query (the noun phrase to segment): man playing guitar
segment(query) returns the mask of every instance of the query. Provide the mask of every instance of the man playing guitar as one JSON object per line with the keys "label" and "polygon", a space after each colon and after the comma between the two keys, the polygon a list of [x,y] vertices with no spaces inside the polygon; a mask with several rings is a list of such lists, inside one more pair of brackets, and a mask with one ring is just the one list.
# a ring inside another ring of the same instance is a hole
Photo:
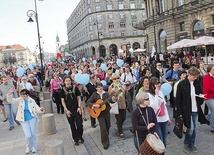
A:
{"label": "man playing guitar", "polygon": [[[111,108],[108,102],[112,103],[115,102],[116,98],[115,96],[109,96],[109,94],[107,92],[103,91],[102,83],[96,83],[96,89],[97,91],[93,93],[91,97],[90,97],[86,103],[86,105],[90,107],[92,109],[101,108],[105,103],[106,107],[105,110],[101,111],[100,115],[98,116],[99,126],[100,124],[101,136],[101,141],[104,148],[106,151],[109,147],[109,130],[111,125],[110,120],[110,114],[109,112]],[[101,99],[104,101],[100,104],[96,104],[96,102],[99,100]]]}

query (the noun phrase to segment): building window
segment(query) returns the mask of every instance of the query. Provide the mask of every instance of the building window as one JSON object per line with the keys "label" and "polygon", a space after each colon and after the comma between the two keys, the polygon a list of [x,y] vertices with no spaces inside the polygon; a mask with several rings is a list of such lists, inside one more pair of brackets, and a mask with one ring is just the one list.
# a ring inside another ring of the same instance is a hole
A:
{"label": "building window", "polygon": [[102,20],[102,16],[101,15],[97,15],[97,20]]}
{"label": "building window", "polygon": [[91,13],[91,8],[88,8],[88,13]]}
{"label": "building window", "polygon": [[96,3],[100,2],[100,0],[95,0]]}
{"label": "building window", "polygon": [[108,17],[108,19],[112,20],[111,19],[113,18],[113,14],[109,14]]}
{"label": "building window", "polygon": [[107,5],[107,10],[112,10],[112,8],[113,10],[112,5]]}
{"label": "building window", "polygon": [[184,5],[184,0],[178,0],[178,6]]}
{"label": "building window", "polygon": [[145,3],[142,3],[141,6],[144,10],[145,8]]}
{"label": "building window", "polygon": [[102,24],[99,23],[98,26],[99,31],[102,27]]}
{"label": "building window", "polygon": [[146,13],[144,11],[142,14],[143,19],[144,18],[146,17]]}
{"label": "building window", "polygon": [[185,31],[185,26],[184,22],[180,22],[182,23],[179,23],[180,27],[180,31]]}
{"label": "building window", "polygon": [[89,26],[89,30],[92,31],[93,30],[93,26]]}
{"label": "building window", "polygon": [[159,35],[159,39],[160,51],[161,53],[165,53],[166,51],[166,49],[167,45],[166,47],[167,43],[167,34],[165,30],[161,30],[163,31],[160,31]]}
{"label": "building window", "polygon": [[136,19],[136,14],[135,13],[131,13],[131,19]]}
{"label": "building window", "polygon": [[161,12],[164,12],[165,10],[165,0],[161,0],[160,2],[161,6],[160,5],[161,9],[160,7]]}
{"label": "building window", "polygon": [[120,15],[120,19],[124,19],[125,18],[125,14],[121,13]]}
{"label": "building window", "polygon": [[130,8],[132,9],[135,9],[135,4],[130,4]]}
{"label": "building window", "polygon": [[214,15],[212,15],[212,23],[214,26]]}
{"label": "building window", "polygon": [[93,40],[93,34],[90,35],[90,40]]}
{"label": "building window", "polygon": [[123,22],[121,22],[120,25],[121,28],[125,28],[125,23]]}
{"label": "building window", "polygon": [[119,9],[124,9],[124,5],[123,4],[119,4]]}
{"label": "building window", "polygon": [[133,36],[137,36],[137,30],[133,30]]}
{"label": "building window", "polygon": [[110,32],[109,34],[110,38],[113,38],[114,36],[114,32]]}
{"label": "building window", "polygon": [[135,21],[133,22],[132,23],[133,28],[135,25],[136,27],[136,22]]}
{"label": "building window", "polygon": [[91,2],[91,0],[88,0],[88,4],[92,3]]}
{"label": "building window", "polygon": [[89,23],[93,22],[92,21],[92,17],[89,17]]}
{"label": "building window", "polygon": [[101,10],[100,7],[101,6],[96,6],[96,10],[97,12]]}
{"label": "building window", "polygon": [[114,24],[115,23],[111,22],[109,24],[109,29],[113,29],[114,28]]}
{"label": "building window", "polygon": [[125,32],[121,32],[121,37],[124,37],[125,36]]}

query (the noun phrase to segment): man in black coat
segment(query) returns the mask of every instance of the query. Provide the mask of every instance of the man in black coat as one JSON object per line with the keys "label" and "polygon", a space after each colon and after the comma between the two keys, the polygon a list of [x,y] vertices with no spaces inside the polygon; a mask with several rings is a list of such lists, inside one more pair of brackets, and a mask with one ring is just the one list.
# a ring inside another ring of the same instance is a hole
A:
{"label": "man in black coat", "polygon": [[196,131],[197,127],[198,117],[198,110],[203,102],[202,89],[201,84],[197,79],[200,73],[197,69],[196,67],[191,67],[188,71],[188,77],[184,80],[179,83],[177,89],[176,98],[176,102],[177,112],[178,116],[182,116],[183,118],[184,124],[187,128],[187,129],[184,142],[184,152],[189,153],[190,151],[195,153],[198,152],[196,147],[195,146]]}

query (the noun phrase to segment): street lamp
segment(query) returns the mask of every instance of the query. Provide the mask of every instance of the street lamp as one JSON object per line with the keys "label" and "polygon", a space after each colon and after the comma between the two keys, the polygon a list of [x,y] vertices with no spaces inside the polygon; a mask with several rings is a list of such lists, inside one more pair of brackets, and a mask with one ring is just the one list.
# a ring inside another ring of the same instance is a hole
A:
{"label": "street lamp", "polygon": [[152,10],[153,16],[153,21],[154,35],[154,39],[155,43],[154,46],[157,53],[157,45],[156,38],[156,34],[155,21],[155,20],[154,8],[155,8],[154,6]]}
{"label": "street lamp", "polygon": [[93,24],[96,25],[97,29],[97,34],[98,38],[97,36],[98,40],[98,50],[101,57],[100,48],[100,35],[102,35],[102,33],[100,31],[99,33],[98,22],[97,20],[96,23]]}
{"label": "street lamp", "polygon": [[[38,18],[37,7],[36,0],[34,0],[35,7],[35,11],[33,10],[29,10],[27,11],[27,15],[29,18],[28,22],[33,22],[35,21],[31,18],[35,17],[36,22],[37,26],[38,40],[38,45],[40,57],[40,62],[41,60],[40,64],[41,62],[41,71],[42,75],[44,75],[43,66],[43,62],[42,58],[43,60],[41,45],[40,38],[39,23]],[[38,1],[43,1],[41,0],[40,0]]]}

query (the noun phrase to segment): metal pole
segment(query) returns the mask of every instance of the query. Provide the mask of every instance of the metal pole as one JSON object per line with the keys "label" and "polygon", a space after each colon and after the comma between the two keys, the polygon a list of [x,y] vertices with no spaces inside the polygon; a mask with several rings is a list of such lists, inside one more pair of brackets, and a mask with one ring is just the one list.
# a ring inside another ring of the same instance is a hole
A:
{"label": "metal pole", "polygon": [[101,57],[100,48],[100,33],[98,29],[98,22],[97,20],[96,27],[97,25],[97,29],[98,41],[98,48],[99,54]]}
{"label": "metal pole", "polygon": [[156,36],[156,32],[155,23],[155,19],[154,8],[152,9],[153,17],[153,21],[154,35],[154,39],[155,43],[154,47],[155,47],[157,53],[157,49]]}
{"label": "metal pole", "polygon": [[34,0],[35,4],[35,15],[37,27],[38,39],[38,44],[40,56],[41,70],[42,75],[44,75],[43,68],[43,67],[42,52],[40,40],[40,39],[39,24],[37,11],[37,7],[36,0]]}

